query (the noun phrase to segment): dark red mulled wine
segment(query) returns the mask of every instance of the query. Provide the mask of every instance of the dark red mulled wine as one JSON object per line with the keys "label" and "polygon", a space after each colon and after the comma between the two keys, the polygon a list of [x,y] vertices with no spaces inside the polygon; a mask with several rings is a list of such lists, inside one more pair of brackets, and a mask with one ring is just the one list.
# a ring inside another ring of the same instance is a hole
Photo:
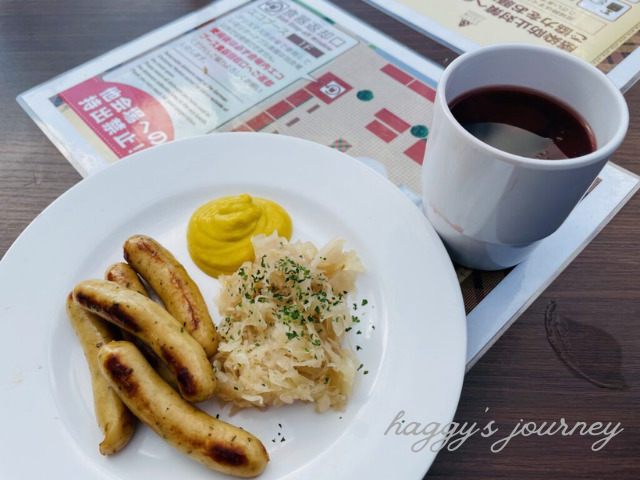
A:
{"label": "dark red mulled wine", "polygon": [[579,157],[593,152],[596,148],[596,140],[590,127],[577,111],[559,100],[535,90],[514,86],[493,86],[475,89],[458,96],[449,105],[452,114],[463,127],[481,141],[508,153],[530,158],[549,160],[558,160]]}

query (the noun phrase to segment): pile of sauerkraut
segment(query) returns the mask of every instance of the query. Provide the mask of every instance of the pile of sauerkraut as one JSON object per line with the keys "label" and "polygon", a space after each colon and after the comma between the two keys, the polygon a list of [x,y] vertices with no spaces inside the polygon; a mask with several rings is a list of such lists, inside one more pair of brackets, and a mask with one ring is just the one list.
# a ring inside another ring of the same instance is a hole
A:
{"label": "pile of sauerkraut", "polygon": [[255,260],[243,264],[234,274],[220,277],[221,287],[218,303],[221,320],[218,327],[222,340],[213,361],[218,381],[218,396],[240,408],[254,406],[261,408],[289,404],[295,401],[314,402],[317,411],[323,412],[330,408],[343,409],[352,391],[358,362],[345,337],[357,319],[351,315],[346,296],[354,290],[356,275],[364,269],[354,251],[343,252],[344,239],[335,239],[319,250],[311,242],[290,243],[274,234],[268,237],[261,235],[254,238]]}

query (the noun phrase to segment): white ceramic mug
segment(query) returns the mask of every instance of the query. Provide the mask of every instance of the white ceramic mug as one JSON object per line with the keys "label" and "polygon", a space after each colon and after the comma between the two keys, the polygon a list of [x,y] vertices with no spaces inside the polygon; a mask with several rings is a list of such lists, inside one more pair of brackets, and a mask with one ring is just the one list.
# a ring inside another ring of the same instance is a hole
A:
{"label": "white ceramic mug", "polygon": [[[479,49],[465,54],[453,61],[444,71],[437,89],[433,118],[422,167],[423,207],[429,220],[441,237],[454,261],[470,268],[493,270],[512,266],[523,260],[541,240],[555,232],[565,220],[626,135],[629,115],[624,97],[611,81],[592,65],[569,54],[552,48],[520,44],[504,44]],[[464,93],[477,88],[504,85],[523,87],[539,91],[557,99],[576,110],[591,127],[596,141],[596,150],[580,157],[561,160],[541,160],[519,156],[499,150],[481,141],[463,128],[453,116],[448,106],[453,99]]]}

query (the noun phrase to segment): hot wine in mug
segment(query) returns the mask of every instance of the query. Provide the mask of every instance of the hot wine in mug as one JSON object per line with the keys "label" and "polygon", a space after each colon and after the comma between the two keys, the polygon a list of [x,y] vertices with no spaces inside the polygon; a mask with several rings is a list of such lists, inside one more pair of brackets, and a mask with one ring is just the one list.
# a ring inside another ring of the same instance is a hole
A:
{"label": "hot wine in mug", "polygon": [[469,132],[484,143],[508,153],[524,157],[546,160],[559,160],[579,157],[596,151],[596,142],[592,129],[576,110],[555,98],[536,90],[515,86],[492,86],[473,89],[455,98],[449,105],[449,109],[458,122]]}

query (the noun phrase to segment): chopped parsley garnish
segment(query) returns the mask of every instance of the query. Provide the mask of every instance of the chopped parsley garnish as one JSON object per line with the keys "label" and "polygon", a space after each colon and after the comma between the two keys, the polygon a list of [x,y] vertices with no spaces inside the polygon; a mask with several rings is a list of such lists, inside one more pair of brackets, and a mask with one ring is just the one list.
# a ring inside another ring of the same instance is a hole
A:
{"label": "chopped parsley garnish", "polygon": [[[300,250],[279,250],[275,243],[266,243],[263,249],[256,243],[256,260],[252,263],[246,263],[233,274],[222,279],[222,286],[229,279],[223,294],[228,302],[225,309],[221,308],[222,320],[219,331],[225,342],[235,342],[232,347],[235,361],[226,363],[226,367],[237,369],[236,373],[252,369],[253,359],[268,354],[271,348],[279,348],[288,356],[287,350],[298,361],[303,361],[310,372],[319,367],[325,369],[319,374],[310,373],[316,383],[327,385],[326,389],[340,393],[343,373],[329,365],[336,360],[330,350],[335,348],[334,342],[338,342],[362,320],[353,313],[369,302],[365,300],[352,300],[347,290],[338,290],[333,282],[334,268],[349,270],[347,262],[341,265],[333,261],[333,250],[331,263],[318,263],[319,257],[312,247],[305,247]],[[271,378],[259,378],[252,388],[243,384],[243,395],[263,395],[271,392]],[[238,392],[240,383],[228,385]],[[360,352],[362,346],[350,347]],[[274,328],[277,335],[270,333],[269,328]],[[277,339],[277,347],[272,344],[272,339]],[[324,341],[332,343],[323,348]],[[360,364],[358,371],[364,367]]]}

